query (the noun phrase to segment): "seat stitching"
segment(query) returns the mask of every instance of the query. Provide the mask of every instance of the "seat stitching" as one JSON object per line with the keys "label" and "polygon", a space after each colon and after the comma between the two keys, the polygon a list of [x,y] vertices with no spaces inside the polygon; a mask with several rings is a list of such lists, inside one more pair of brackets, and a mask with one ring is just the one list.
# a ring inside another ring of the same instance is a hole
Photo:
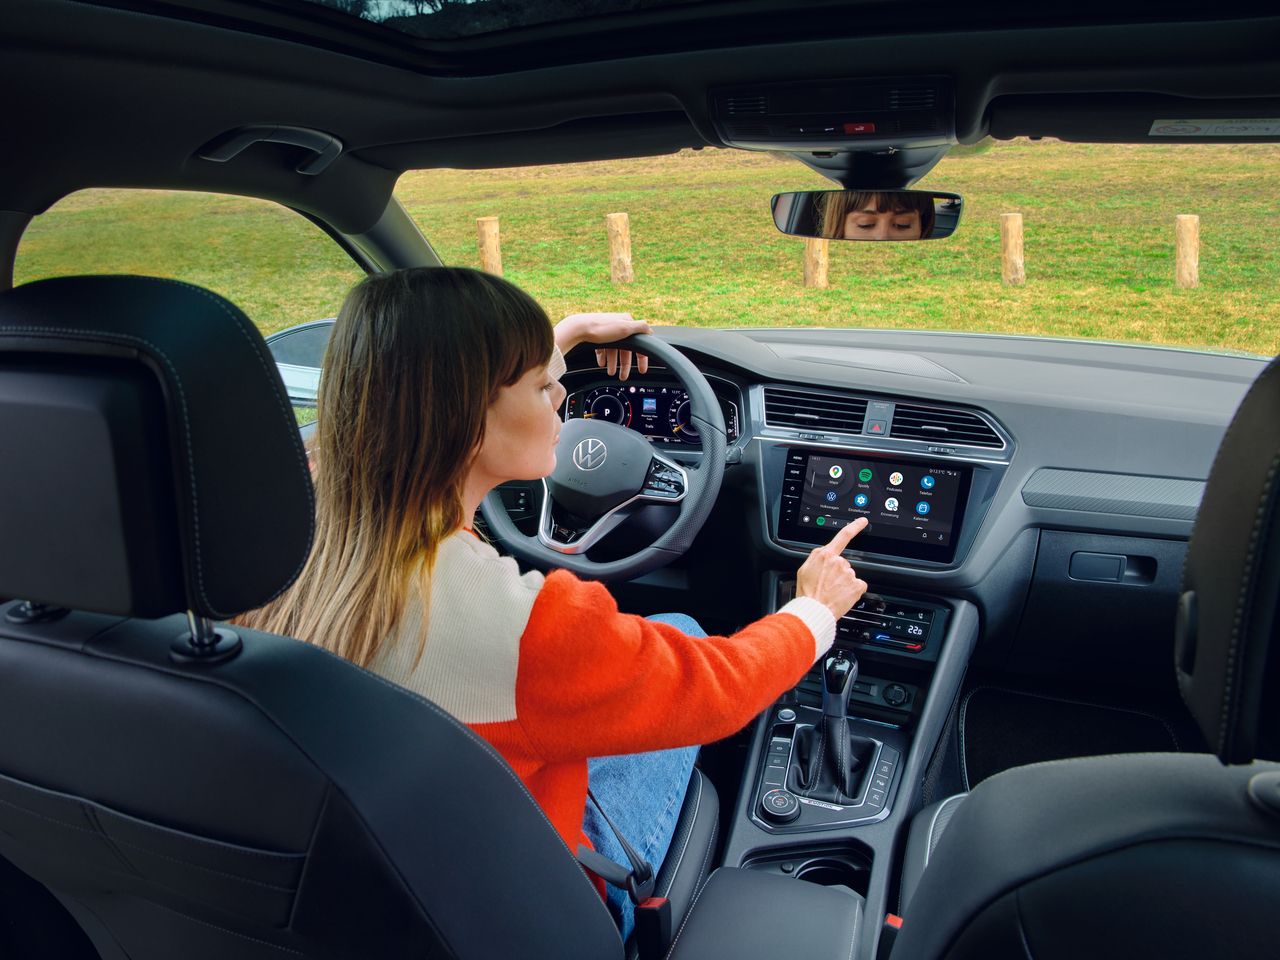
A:
{"label": "seat stitching", "polygon": [[981,690],[990,688],[984,687],[976,687],[967,694],[962,700],[958,724],[960,743],[960,761],[964,786],[967,792],[972,789],[967,768],[965,740],[965,725],[967,714],[967,709],[969,701],[973,695]]}
{"label": "seat stitching", "polygon": [[[1277,366],[1277,360],[1273,359],[1252,383],[1237,408],[1237,412],[1246,405],[1253,395]],[[1238,428],[1238,420],[1233,417],[1216,452],[1210,468],[1208,476],[1212,476],[1216,471],[1228,441]],[[1182,576],[1179,593],[1185,592],[1187,585],[1187,570],[1186,559],[1190,552],[1195,540],[1195,531],[1193,526],[1192,536],[1183,559]]]}
{"label": "seat stitching", "polygon": [[[921,872],[921,876],[928,864],[934,844],[933,839],[933,834],[938,818],[945,806],[953,800],[961,799],[969,794],[963,793],[954,795],[943,800],[934,812],[927,835]],[[907,906],[905,895],[908,875],[904,868],[900,881],[898,893],[899,911],[905,910]]]}
{"label": "seat stitching", "polygon": [[1014,896],[1014,904],[1021,944],[1024,950],[1027,960],[1035,960],[1027,939],[1024,920],[1022,915],[1021,892],[1021,888],[1013,890]]}
{"label": "seat stitching", "polygon": [[[114,876],[141,883],[153,888],[156,888],[186,896],[188,891],[176,889],[170,884],[156,879],[98,865],[89,868],[98,873]],[[154,900],[149,900],[150,905],[158,907],[183,918],[203,922],[185,913],[173,909],[167,905]],[[254,939],[236,932],[207,923],[204,925],[247,939]],[[107,932],[111,933],[110,928],[97,913],[93,913]],[[265,944],[292,953],[298,953],[289,948],[272,944]],[[296,901],[296,891],[290,891],[295,893],[294,901]]]}
{"label": "seat stitching", "polygon": [[[705,876],[711,852],[715,845],[714,840],[709,844],[703,861],[699,869],[698,880],[694,896],[684,917],[678,932],[673,940],[666,956],[669,958],[674,951],[682,933],[694,912],[697,903],[707,884],[701,879]],[[718,827],[718,810],[712,825],[712,831],[713,839]]]}
{"label": "seat stitching", "polygon": [[711,854],[715,847],[715,838],[718,828],[718,822],[719,818],[718,811],[716,811],[711,830],[712,842],[708,844],[702,864],[700,865],[698,877],[700,887],[703,880],[709,873],[708,868]]}
{"label": "seat stitching", "polygon": [[952,801],[962,800],[968,794],[958,794],[944,800],[935,811],[930,826],[928,834],[923,867],[927,867],[931,854],[931,852],[935,845],[934,835],[940,815]]}
{"label": "seat stitching", "polygon": [[[206,837],[198,837],[188,834],[198,842],[214,846],[226,851],[229,855],[259,858],[274,862],[303,860],[308,855],[304,852],[294,853],[256,850]],[[67,803],[75,803],[83,808],[88,807],[115,817],[129,818],[129,815],[107,806],[34,785],[29,785],[33,789],[48,793]],[[71,823],[43,814],[15,801],[0,797],[0,802],[23,812],[75,829],[85,829],[76,824]],[[28,786],[24,781],[13,779],[0,774],[0,779],[22,786]],[[168,829],[157,825],[156,829]]]}
{"label": "seat stitching", "polygon": [[32,811],[25,807],[0,798],[0,803],[18,810],[28,815],[74,831],[85,833],[113,844],[129,847],[158,858],[237,881],[282,892],[295,893],[297,886],[285,887],[236,875],[157,852],[142,845],[107,835],[104,831],[100,831],[76,825]]}
{"label": "seat stitching", "polygon": [[[143,278],[188,289],[209,300],[231,319],[237,329],[248,343],[252,353],[268,380],[272,380],[272,373],[265,361],[254,337],[262,337],[242,311],[230,309],[231,305],[224,299],[203,288],[182,281],[165,278]],[[292,411],[279,390],[271,389],[273,396],[287,426],[295,454],[301,467],[310,474],[308,463]],[[308,541],[314,539],[314,492],[311,484],[306,484],[306,494],[312,508],[308,513]],[[290,578],[290,582],[300,574],[309,556],[308,550],[303,555]],[[283,592],[288,587],[282,587],[271,599]],[[251,326],[246,330],[245,323]]]}
{"label": "seat stitching", "polygon": [[297,956],[306,956],[306,954],[296,950],[246,935],[197,918],[189,914],[174,910],[162,904],[158,904],[162,909],[193,922],[247,941],[271,948]]}
{"label": "seat stitching", "polygon": [[850,948],[848,956],[848,960],[853,960],[856,947],[858,931],[863,911],[863,903],[856,903],[853,927],[850,943]]}
{"label": "seat stitching", "polygon": [[705,886],[705,884],[695,895],[676,935],[666,955],[667,959],[671,957],[675,950],[677,945],[690,918],[693,914],[697,903]]}
{"label": "seat stitching", "polygon": [[703,776],[700,772],[696,778],[697,786],[694,809],[689,821],[688,827],[683,836],[679,855],[669,875],[667,884],[659,896],[666,897],[673,885],[690,842],[700,809],[703,787],[702,781]]}
{"label": "seat stitching", "polygon": [[1245,574],[1242,579],[1238,596],[1227,658],[1218,744],[1219,753],[1227,750],[1228,729],[1239,708],[1238,697],[1234,695],[1239,667],[1237,660],[1242,622],[1245,616],[1245,607],[1253,592],[1254,579],[1251,575],[1261,529],[1268,518],[1271,490],[1277,469],[1280,464],[1280,455],[1273,460],[1266,476],[1256,513],[1245,558]]}

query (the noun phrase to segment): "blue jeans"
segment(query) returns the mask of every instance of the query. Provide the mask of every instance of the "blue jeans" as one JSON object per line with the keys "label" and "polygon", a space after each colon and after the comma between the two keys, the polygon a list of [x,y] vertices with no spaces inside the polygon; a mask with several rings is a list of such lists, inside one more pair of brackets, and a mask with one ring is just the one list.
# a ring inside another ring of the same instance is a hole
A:
{"label": "blue jeans", "polygon": [[[589,787],[609,817],[640,856],[659,870],[670,846],[698,750],[696,746],[647,753],[594,758],[589,761]],[[584,819],[584,831],[598,852],[629,868],[629,862],[620,842],[589,799]],[[609,886],[607,890],[608,905],[625,941],[634,928],[634,907],[625,891]],[[696,621],[684,614],[661,614],[648,619],[671,625],[692,636],[707,636]]]}

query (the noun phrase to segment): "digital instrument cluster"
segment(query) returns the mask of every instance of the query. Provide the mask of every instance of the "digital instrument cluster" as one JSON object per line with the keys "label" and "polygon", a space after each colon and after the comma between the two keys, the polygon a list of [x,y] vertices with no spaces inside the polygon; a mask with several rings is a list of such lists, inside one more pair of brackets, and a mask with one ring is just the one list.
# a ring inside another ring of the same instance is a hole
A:
{"label": "digital instrument cluster", "polygon": [[[597,386],[571,394],[566,400],[565,419],[596,418],[631,428],[655,443],[700,447],[701,441],[697,426],[691,419],[691,405],[688,393],[677,382],[648,381],[641,383],[613,383]],[[717,395],[723,413],[729,443],[734,442],[739,436],[738,407],[731,401]]]}

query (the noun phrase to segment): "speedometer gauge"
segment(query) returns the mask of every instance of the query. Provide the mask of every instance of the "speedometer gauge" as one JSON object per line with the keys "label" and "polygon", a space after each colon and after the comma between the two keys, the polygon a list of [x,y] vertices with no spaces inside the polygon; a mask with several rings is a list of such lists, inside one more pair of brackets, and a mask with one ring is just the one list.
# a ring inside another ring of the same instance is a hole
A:
{"label": "speedometer gauge", "polygon": [[687,392],[680,390],[671,398],[667,420],[671,435],[691,443],[700,443],[700,437],[696,424],[691,421],[691,403]]}
{"label": "speedometer gauge", "polygon": [[631,403],[621,388],[604,387],[590,391],[583,400],[584,418],[595,418],[630,427],[633,414]]}

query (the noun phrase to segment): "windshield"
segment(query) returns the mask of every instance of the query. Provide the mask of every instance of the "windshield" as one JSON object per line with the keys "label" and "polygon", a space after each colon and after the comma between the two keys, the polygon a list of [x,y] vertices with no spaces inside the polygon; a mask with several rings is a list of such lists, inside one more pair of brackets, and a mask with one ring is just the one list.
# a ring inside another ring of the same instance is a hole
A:
{"label": "windshield", "polygon": [[[788,156],[710,149],[648,159],[481,171],[413,171],[402,177],[396,193],[447,263],[480,266],[476,220],[497,216],[502,270],[541,301],[553,317],[584,310],[623,310],[658,324],[728,327],[801,326],[923,329],[1126,341],[1275,355],[1280,349],[1276,302],[1280,287],[1280,242],[1277,238],[1280,145],[1089,145],[1022,139],[953,149],[917,187],[963,194],[965,216],[954,236],[931,243],[829,243],[828,287],[805,287],[803,240],[781,235],[774,227],[768,199],[780,191],[827,189],[833,184]],[[1175,219],[1180,215],[1199,216],[1198,287],[1175,285]],[[1005,212],[1023,217],[1025,284],[1003,283],[1000,224]],[[611,283],[606,215],[628,213],[634,280]]]}

